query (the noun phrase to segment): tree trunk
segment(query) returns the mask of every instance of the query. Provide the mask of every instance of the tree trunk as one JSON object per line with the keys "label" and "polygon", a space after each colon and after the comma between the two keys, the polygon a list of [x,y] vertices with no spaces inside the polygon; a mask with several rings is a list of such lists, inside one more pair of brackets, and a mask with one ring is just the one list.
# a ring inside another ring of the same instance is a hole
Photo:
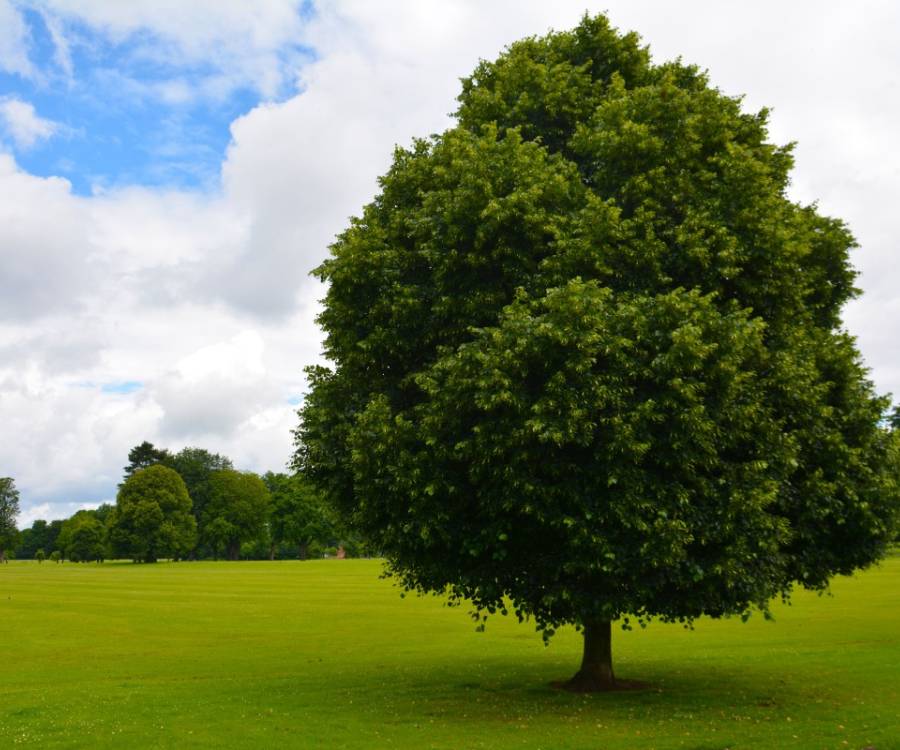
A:
{"label": "tree trunk", "polygon": [[268,559],[272,562],[275,558],[275,545],[273,542],[270,546],[269,551],[269,555]]}
{"label": "tree trunk", "polygon": [[576,674],[567,684],[568,689],[580,692],[594,692],[614,689],[616,685],[613,671],[611,647],[611,622],[594,621],[585,623],[583,628],[584,644],[583,658],[580,669]]}
{"label": "tree trunk", "polygon": [[298,555],[300,560],[306,560],[308,555],[308,544],[302,543],[299,546]]}
{"label": "tree trunk", "polygon": [[229,542],[227,549],[227,556],[230,561],[236,561],[239,559],[240,547],[240,541]]}

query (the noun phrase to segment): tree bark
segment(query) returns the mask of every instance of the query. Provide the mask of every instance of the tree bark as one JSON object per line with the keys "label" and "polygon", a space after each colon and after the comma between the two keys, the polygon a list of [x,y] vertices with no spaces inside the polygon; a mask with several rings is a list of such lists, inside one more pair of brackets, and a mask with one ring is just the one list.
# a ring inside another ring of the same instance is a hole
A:
{"label": "tree bark", "polygon": [[614,689],[616,685],[613,671],[611,645],[611,622],[590,621],[585,623],[583,627],[584,645],[583,657],[580,669],[567,684],[568,689],[580,692],[594,692]]}

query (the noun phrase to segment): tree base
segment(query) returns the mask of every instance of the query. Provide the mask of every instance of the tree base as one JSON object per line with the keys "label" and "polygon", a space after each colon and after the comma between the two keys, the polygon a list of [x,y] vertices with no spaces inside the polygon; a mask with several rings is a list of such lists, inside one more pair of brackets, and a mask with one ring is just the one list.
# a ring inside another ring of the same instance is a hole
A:
{"label": "tree base", "polygon": [[569,680],[552,682],[552,687],[570,692],[579,693],[612,692],[619,691],[642,690],[653,688],[650,684],[642,681],[614,679],[610,682],[591,675],[584,676],[579,672]]}
{"label": "tree base", "polygon": [[598,670],[590,670],[581,669],[567,682],[567,690],[574,692],[598,692],[615,690],[617,683],[611,671],[604,673]]}

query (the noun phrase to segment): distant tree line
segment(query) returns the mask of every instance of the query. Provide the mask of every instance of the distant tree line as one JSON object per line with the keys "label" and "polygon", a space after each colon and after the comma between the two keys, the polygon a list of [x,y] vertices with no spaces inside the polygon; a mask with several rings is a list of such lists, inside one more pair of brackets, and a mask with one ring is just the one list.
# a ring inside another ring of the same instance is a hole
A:
{"label": "distant tree line", "polygon": [[161,559],[274,559],[319,557],[343,549],[348,557],[365,553],[358,541],[341,528],[312,486],[301,476],[270,472],[261,475],[236,470],[229,458],[194,446],[174,453],[146,441],[131,449],[114,505],[104,504],[94,510],[80,510],[67,519],[34,521],[31,527],[18,532],[15,525],[19,496],[11,479],[0,479],[0,492],[5,499],[0,507],[9,509],[0,522],[0,555],[6,550],[17,559],[99,561],[112,558],[151,562]]}

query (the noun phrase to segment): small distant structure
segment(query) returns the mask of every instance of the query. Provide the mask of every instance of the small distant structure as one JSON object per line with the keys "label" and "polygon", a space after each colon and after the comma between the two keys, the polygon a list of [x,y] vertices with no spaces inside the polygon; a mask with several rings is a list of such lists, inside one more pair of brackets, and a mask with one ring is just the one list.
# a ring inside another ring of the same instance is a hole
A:
{"label": "small distant structure", "polygon": [[336,553],[336,558],[339,559],[345,559],[346,557],[346,551],[343,545],[339,545],[339,546]]}

